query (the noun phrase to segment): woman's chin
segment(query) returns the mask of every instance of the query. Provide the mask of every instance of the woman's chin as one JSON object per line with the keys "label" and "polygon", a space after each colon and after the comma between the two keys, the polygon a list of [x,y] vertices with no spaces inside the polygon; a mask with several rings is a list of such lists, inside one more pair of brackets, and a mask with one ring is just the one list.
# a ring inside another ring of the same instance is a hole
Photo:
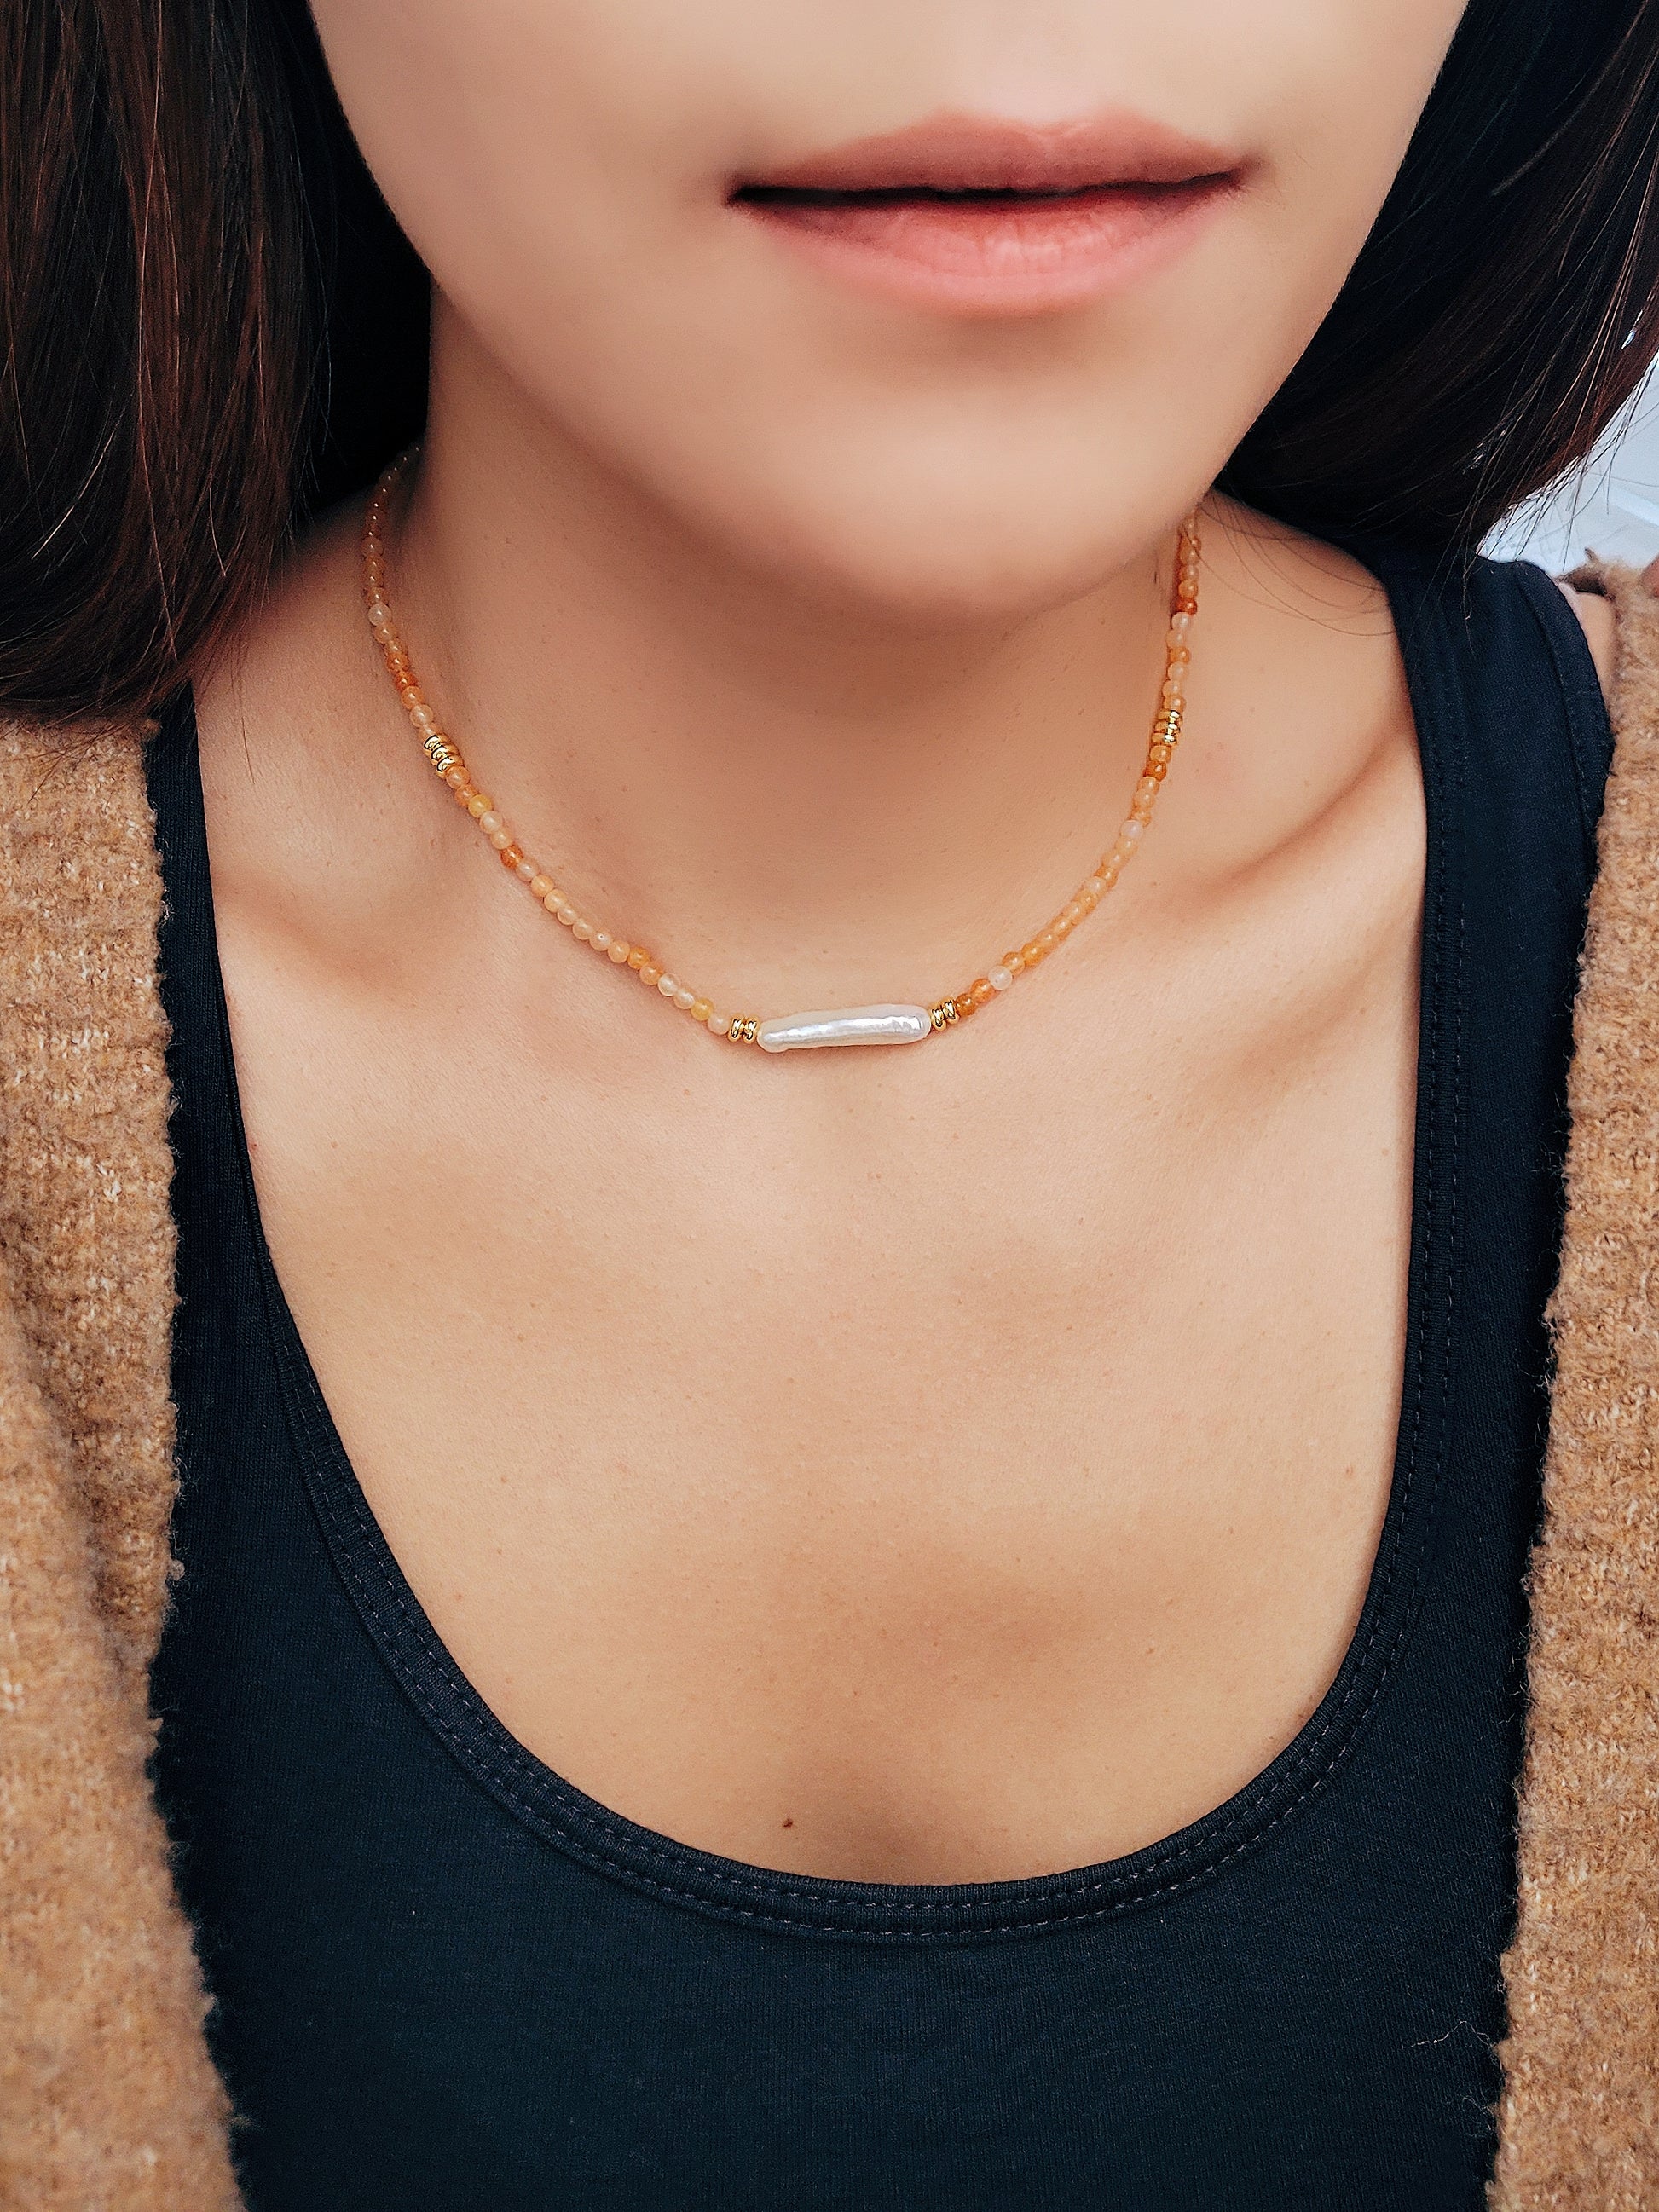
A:
{"label": "woman's chin", "polygon": [[887,628],[925,631],[1014,625],[1073,602],[1097,588],[1156,534],[1164,520],[1160,515],[1141,530],[1107,535],[1098,530],[1062,539],[1035,528],[1023,533],[1004,519],[969,526],[958,520],[947,529],[922,518],[874,532],[866,524],[845,532],[802,530],[787,544],[775,537],[752,544],[752,566],[804,602]]}

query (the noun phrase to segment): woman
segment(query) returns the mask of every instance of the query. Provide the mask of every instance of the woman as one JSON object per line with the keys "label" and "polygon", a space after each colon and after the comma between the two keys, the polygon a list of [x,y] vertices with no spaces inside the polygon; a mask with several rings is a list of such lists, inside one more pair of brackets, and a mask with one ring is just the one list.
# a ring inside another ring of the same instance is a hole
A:
{"label": "woman", "polygon": [[[1474,2208],[1657,2203],[1655,1828],[1650,817],[1659,627],[1634,579],[1480,562],[1491,523],[1589,449],[1659,345],[1656,9],[1548,0],[1008,4],[318,0],[316,32],[250,0],[147,11],[21,0],[5,71],[7,912],[5,2191],[20,2207],[1001,2206]],[[1569,1043],[1601,823],[1564,1232]],[[1548,1476],[1546,1308],[1563,1254]],[[332,94],[419,265],[355,171]]]}

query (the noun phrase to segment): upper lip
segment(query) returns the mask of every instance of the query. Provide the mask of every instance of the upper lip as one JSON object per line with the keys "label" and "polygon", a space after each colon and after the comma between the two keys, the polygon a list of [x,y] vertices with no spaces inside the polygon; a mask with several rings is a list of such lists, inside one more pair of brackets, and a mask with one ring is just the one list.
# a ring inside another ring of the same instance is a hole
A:
{"label": "upper lip", "polygon": [[941,114],[898,131],[849,142],[735,180],[734,194],[773,191],[836,194],[901,191],[1062,194],[1114,185],[1172,185],[1228,177],[1243,166],[1239,155],[1131,112],[1115,112],[1073,120],[1039,124],[957,113]]}

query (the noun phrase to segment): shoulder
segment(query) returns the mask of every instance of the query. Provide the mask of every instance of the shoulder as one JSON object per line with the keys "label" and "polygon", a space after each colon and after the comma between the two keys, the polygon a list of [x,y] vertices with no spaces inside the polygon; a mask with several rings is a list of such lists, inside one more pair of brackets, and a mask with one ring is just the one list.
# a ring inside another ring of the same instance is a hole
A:
{"label": "shoulder", "polygon": [[1641,571],[1607,568],[1595,564],[1555,580],[1582,624],[1606,695],[1612,702],[1620,660],[1620,623],[1644,627],[1649,601],[1659,609],[1659,559]]}
{"label": "shoulder", "polygon": [[148,842],[149,823],[143,771],[143,746],[155,725],[142,718],[58,721],[0,711],[0,834],[10,838],[37,830],[51,832],[60,844],[95,828],[106,836],[133,835]]}
{"label": "shoulder", "polygon": [[1612,698],[1616,659],[1617,621],[1610,600],[1596,593],[1578,588],[1566,580],[1558,577],[1555,580],[1577,616],[1583,629],[1605,695]]}
{"label": "shoulder", "polygon": [[152,934],[160,904],[159,872],[143,768],[143,744],[150,726],[138,720],[58,724],[0,714],[0,967],[14,988],[21,969],[39,976],[58,965],[89,957],[88,948],[112,946],[130,932]]}

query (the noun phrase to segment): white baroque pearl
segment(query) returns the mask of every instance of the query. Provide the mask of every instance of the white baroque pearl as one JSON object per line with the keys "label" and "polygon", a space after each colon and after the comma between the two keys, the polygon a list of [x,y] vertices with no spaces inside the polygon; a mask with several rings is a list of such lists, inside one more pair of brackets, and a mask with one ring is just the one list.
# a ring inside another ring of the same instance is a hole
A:
{"label": "white baroque pearl", "polygon": [[757,1043],[770,1052],[830,1046],[906,1043],[921,1041],[932,1033],[932,1016],[927,1008],[914,1005],[884,1004],[855,1008],[800,1013],[764,1020],[757,1030]]}

